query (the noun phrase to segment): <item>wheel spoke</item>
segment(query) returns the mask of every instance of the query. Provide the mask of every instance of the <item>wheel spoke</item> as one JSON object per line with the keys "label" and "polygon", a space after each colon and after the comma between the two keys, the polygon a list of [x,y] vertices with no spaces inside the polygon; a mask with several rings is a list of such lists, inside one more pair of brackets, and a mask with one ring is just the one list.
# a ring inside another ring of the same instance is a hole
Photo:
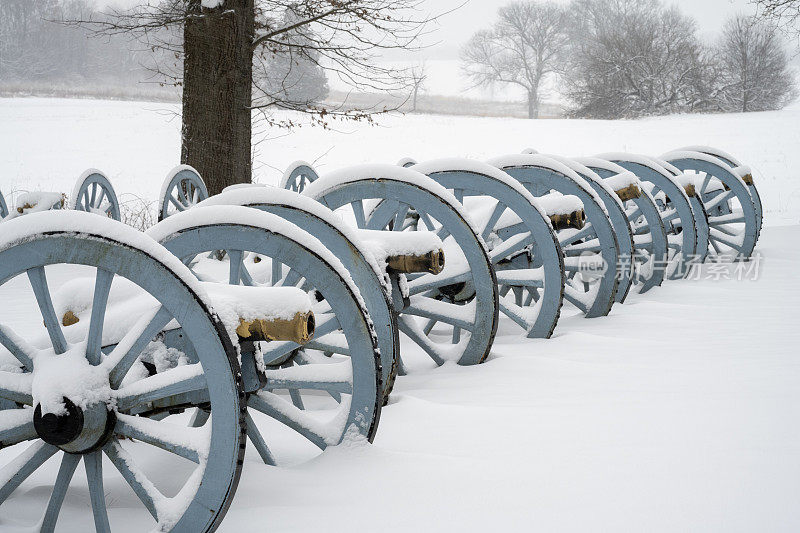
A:
{"label": "wheel spoke", "polygon": [[40,441],[31,445],[22,453],[0,470],[0,506],[18,487],[24,481],[58,451],[59,448]]}
{"label": "wheel spoke", "polygon": [[37,438],[37,434],[33,424],[33,409],[6,409],[0,411],[0,449]]}
{"label": "wheel spoke", "polygon": [[706,211],[710,212],[724,202],[731,198],[734,194],[732,190],[728,190],[718,195],[711,200],[705,204]]}
{"label": "wheel spoke", "polygon": [[84,456],[84,465],[86,473],[94,519],[96,532],[110,533],[111,530],[108,518],[105,497],[103,479],[102,456],[101,452],[97,451]]}
{"label": "wheel spoke", "polygon": [[322,337],[313,339],[304,345],[303,347],[307,349],[316,350],[344,355],[350,355],[349,347],[348,347],[346,339],[343,334],[333,333]]}
{"label": "wheel spoke", "polygon": [[584,228],[573,233],[562,230],[564,236],[563,238],[559,237],[559,245],[563,248],[586,238],[595,236],[594,229],[590,223],[584,226]]}
{"label": "wheel spoke", "polygon": [[108,356],[106,360],[112,367],[109,377],[112,388],[117,388],[142,351],[165,326],[172,320],[172,316],[163,306],[149,314],[142,317],[136,324],[123,338]]}
{"label": "wheel spoke", "polygon": [[54,531],[57,521],[68,487],[81,458],[80,455],[64,453],[56,479],[40,529],[40,533],[49,533]]}
{"label": "wheel spoke", "polygon": [[229,284],[234,285],[239,285],[241,278],[241,272],[243,264],[243,251],[239,250],[226,250],[229,260]]}
{"label": "wheel spoke", "polygon": [[481,231],[481,236],[484,240],[488,239],[490,234],[505,210],[506,210],[506,206],[502,203],[499,200],[495,205],[489,217],[483,227]]}
{"label": "wheel spoke", "polygon": [[404,222],[409,210],[410,206],[404,203],[400,203],[400,206],[394,218],[393,231],[402,231],[404,228]]}
{"label": "wheel spoke", "polygon": [[498,285],[508,285],[540,288],[544,288],[544,267],[537,267],[539,268],[523,269],[501,270],[496,273]]}
{"label": "wheel spoke", "polygon": [[464,305],[459,305],[420,296],[416,296],[411,299],[410,305],[403,310],[404,314],[440,321],[472,332],[474,330],[475,310],[475,306],[470,304]]}
{"label": "wheel spoke", "polygon": [[416,323],[414,319],[408,316],[400,315],[398,323],[399,329],[426,352],[437,365],[442,365],[445,361],[437,346],[426,336]]}
{"label": "wheel spoke", "polygon": [[87,340],[87,346],[86,353],[89,363],[96,366],[101,362],[102,335],[106,310],[109,294],[114,276],[114,273],[98,268],[96,275],[95,285],[89,329]]}
{"label": "wheel spoke", "polygon": [[25,369],[29,371],[33,370],[33,364],[31,355],[37,351],[32,347],[23,339],[15,334],[10,328],[0,325],[0,342],[20,363]]}
{"label": "wheel spoke", "polygon": [[45,273],[44,267],[37,267],[26,271],[37,301],[54,350],[56,354],[63,354],[67,348],[67,344],[62,330],[54,309]]}
{"label": "wheel spoke", "polygon": [[167,400],[171,397],[183,395],[199,391],[204,391],[207,387],[207,381],[200,363],[182,366],[151,376],[119,389],[117,399],[117,405],[120,412],[128,411],[134,407],[139,405]]}
{"label": "wheel spoke", "polygon": [[144,472],[138,467],[129,453],[122,448],[118,441],[115,440],[106,445],[103,449],[105,453],[148,511],[157,522],[159,518],[159,514],[158,505],[165,497],[146,476]]}
{"label": "wheel spoke", "polygon": [[147,418],[127,415],[119,413],[117,417],[117,424],[115,428],[115,434],[137,440],[175,454],[198,464],[202,455],[206,456],[208,451],[189,445],[197,442],[204,442],[205,429],[180,426],[166,422],[155,421]]}
{"label": "wheel spoke", "polygon": [[493,264],[498,262],[507,257],[523,249],[534,242],[533,235],[529,232],[528,232],[515,235],[493,249],[490,253],[490,257]]}
{"label": "wheel spoke", "polygon": [[276,461],[271,451],[267,445],[262,435],[248,411],[246,417],[247,435],[253,445],[264,463],[271,466],[276,466]]}
{"label": "wheel spoke", "polygon": [[363,201],[359,199],[354,201],[350,204],[355,218],[357,227],[360,228],[367,228],[366,219]]}
{"label": "wheel spoke", "polygon": [[508,302],[505,297],[500,299],[500,311],[528,332],[530,326],[520,307],[515,304]]}
{"label": "wheel spoke", "polygon": [[468,271],[464,272],[451,273],[446,276],[427,274],[408,283],[409,293],[410,296],[421,294],[434,289],[468,281],[471,277],[471,273]]}
{"label": "wheel spoke", "polygon": [[273,393],[262,391],[249,397],[248,406],[261,412],[292,429],[320,448],[325,449],[328,444],[324,436],[324,429],[318,421],[314,419],[307,413],[297,408]]}

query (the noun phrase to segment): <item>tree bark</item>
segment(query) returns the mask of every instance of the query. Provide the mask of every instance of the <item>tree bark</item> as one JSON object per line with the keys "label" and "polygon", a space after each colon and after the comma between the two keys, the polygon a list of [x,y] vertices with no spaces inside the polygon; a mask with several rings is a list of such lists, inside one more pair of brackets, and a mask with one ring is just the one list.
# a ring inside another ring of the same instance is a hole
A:
{"label": "tree bark", "polygon": [[217,194],[228,185],[250,182],[252,178],[251,139],[252,126],[251,119],[253,43],[255,19],[253,0],[225,0],[221,6],[211,9],[202,8],[200,0],[189,0],[188,7],[190,15],[184,26],[184,64],[181,162],[192,166],[198,170],[206,183],[210,194]]}
{"label": "tree bark", "polygon": [[539,116],[539,100],[537,92],[529,91],[528,94],[528,119],[537,119]]}

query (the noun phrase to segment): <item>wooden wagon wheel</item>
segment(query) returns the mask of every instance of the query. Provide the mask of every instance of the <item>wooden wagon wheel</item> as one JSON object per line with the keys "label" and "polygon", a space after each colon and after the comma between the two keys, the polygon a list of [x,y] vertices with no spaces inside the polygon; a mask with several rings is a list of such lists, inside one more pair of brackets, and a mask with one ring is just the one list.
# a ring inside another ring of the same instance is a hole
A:
{"label": "wooden wagon wheel", "polygon": [[[576,195],[583,204],[587,224],[582,229],[568,228],[557,230],[556,235],[565,257],[566,283],[564,297],[589,318],[608,315],[615,300],[618,282],[616,272],[619,254],[619,246],[610,220],[601,200],[586,181],[564,164],[546,156],[535,154],[521,154],[495,158],[490,162],[516,179],[535,196],[541,196],[554,191],[566,195]],[[590,280],[582,274],[586,262],[603,264],[597,271],[597,276]]]}
{"label": "wooden wagon wheel", "polygon": [[641,294],[663,283],[664,269],[668,255],[667,235],[663,225],[660,213],[652,196],[642,185],[636,176],[619,165],[603,159],[593,158],[578,158],[577,161],[590,168],[608,183],[622,201],[633,237],[634,251],[631,261],[635,268],[634,280]]}
{"label": "wooden wagon wheel", "polygon": [[69,200],[69,209],[78,210],[102,215],[119,221],[121,217],[120,205],[113,187],[107,177],[98,170],[91,169],[84,172],[76,182]]}
{"label": "wooden wagon wheel", "polygon": [[749,260],[752,254],[759,236],[760,218],[748,185],[733,169],[717,157],[698,152],[671,152],[661,157],[682,171],[688,173],[700,184],[695,186],[698,196],[707,212],[710,231],[707,242],[717,256],[730,256],[737,260]]}
{"label": "wooden wagon wheel", "polygon": [[304,161],[296,161],[289,166],[284,173],[279,184],[280,188],[290,190],[296,192],[302,192],[307,185],[316,181],[319,177],[312,165]]}
{"label": "wooden wagon wheel", "polygon": [[214,205],[237,205],[249,207],[275,214],[302,228],[316,238],[340,260],[359,288],[376,331],[381,355],[384,403],[388,398],[398,372],[399,342],[396,318],[391,310],[390,291],[382,272],[370,253],[361,245],[356,231],[344,223],[329,209],[317,201],[298,193],[274,187],[251,187],[229,191],[212,197],[200,203],[198,207]]}
{"label": "wooden wagon wheel", "polygon": [[[45,212],[5,223],[0,243],[0,291],[27,276],[41,315],[32,324],[17,320],[18,312],[0,314],[0,467],[0,502],[4,518],[52,532],[58,519],[84,531],[151,530],[198,532],[213,531],[220,523],[233,497],[242,467],[244,437],[243,392],[237,355],[223,326],[211,311],[205,293],[188,269],[156,242],[125,225],[81,212]],[[48,278],[71,277],[78,271],[93,273],[95,297],[83,318],[87,327],[63,326],[54,309]],[[160,344],[158,335],[169,323],[179,328],[199,359],[153,377],[130,372],[142,352]],[[205,429],[190,429],[143,415],[156,404],[191,405],[200,400],[216,413]],[[125,321],[111,310],[121,302],[108,302],[112,282],[132,287],[143,307],[125,301]],[[61,509],[70,487],[85,493],[87,484],[93,514]],[[24,482],[29,478],[32,487],[53,485],[48,503],[39,510],[24,501],[29,495]],[[86,475],[72,478],[82,459]],[[46,462],[58,456],[61,466]]]}
{"label": "wooden wagon wheel", "polygon": [[159,211],[158,220],[162,221],[175,213],[187,210],[209,196],[207,188],[199,173],[189,165],[181,165],[171,170],[164,181],[159,196]]}
{"label": "wooden wagon wheel", "polygon": [[485,360],[491,349],[498,322],[498,297],[494,273],[484,245],[468,221],[458,201],[445,189],[423,174],[396,165],[363,165],[344,169],[322,177],[303,192],[346,217],[359,228],[389,231],[435,231],[444,243],[445,270],[438,274],[415,274],[403,275],[407,280],[408,298],[398,298],[394,306],[400,331],[417,345],[438,365],[451,360],[463,365],[477,364]]}
{"label": "wooden wagon wheel", "polygon": [[[299,287],[314,299],[314,337],[303,345],[288,341],[263,342],[254,355],[257,368],[263,371],[264,381],[258,389],[248,392],[248,437],[265,463],[296,462],[342,441],[347,434],[360,435],[371,441],[377,428],[382,403],[381,364],[376,335],[358,289],[346,269],[321,242],[303,230],[280,217],[251,208],[225,205],[201,207],[174,216],[150,229],[148,234],[185,262],[200,279],[217,283],[263,287]],[[208,257],[208,252],[222,249],[227,251],[222,261]],[[207,415],[194,417],[193,425],[202,425]],[[212,407],[211,419],[217,418]]]}
{"label": "wooden wagon wheel", "polygon": [[665,264],[658,267],[664,269],[666,279],[681,279],[688,276],[697,252],[697,232],[695,218],[689,197],[683,185],[669,172],[650,158],[635,154],[613,153],[597,156],[613,162],[634,173],[640,181],[649,184],[651,194],[656,201],[668,241],[668,256]]}
{"label": "wooden wagon wheel", "polygon": [[487,243],[489,254],[496,271],[501,312],[522,328],[528,337],[549,338],[556,327],[564,297],[564,270],[563,259],[548,218],[539,208],[534,198],[515,180],[497,168],[485,163],[464,159],[448,159],[424,162],[412,168],[427,175],[454,194],[466,207],[483,240]]}
{"label": "wooden wagon wheel", "polygon": [[613,189],[595,172],[576,160],[550,155],[549,156],[566,165],[584,179],[601,199],[605,208],[617,239],[619,250],[616,272],[618,283],[615,301],[619,303],[624,302],[635,280],[635,263],[632,259],[634,255],[634,244],[633,233],[626,214],[623,202]]}

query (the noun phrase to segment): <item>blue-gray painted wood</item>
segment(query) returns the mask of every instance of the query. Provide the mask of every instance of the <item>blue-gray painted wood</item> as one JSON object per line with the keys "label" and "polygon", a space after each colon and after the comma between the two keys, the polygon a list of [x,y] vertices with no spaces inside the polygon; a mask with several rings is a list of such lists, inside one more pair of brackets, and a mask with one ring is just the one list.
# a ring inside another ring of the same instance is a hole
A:
{"label": "blue-gray painted wood", "polygon": [[317,180],[319,176],[315,170],[309,165],[304,163],[299,162],[287,169],[279,185],[282,188],[296,192],[302,192],[307,185]]}
{"label": "blue-gray painted wood", "polygon": [[635,263],[632,259],[634,255],[634,247],[633,234],[623,206],[616,196],[601,185],[602,179],[598,174],[583,165],[573,162],[573,168],[581,177],[585,179],[601,199],[606,209],[616,237],[619,251],[617,265],[617,273],[618,285],[615,299],[619,304],[624,302],[633,284],[635,276]]}
{"label": "blue-gray painted wood", "polygon": [[[708,161],[704,159],[678,155],[674,157],[667,156],[667,161],[682,171],[692,171],[703,172],[721,182],[727,190],[711,195],[707,194],[704,185],[710,182],[706,181],[696,193],[706,208],[710,230],[707,241],[717,253],[729,253],[732,249],[737,260],[749,260],[755,247],[759,232],[759,223],[753,198],[743,180],[733,173],[731,168],[724,164]],[[737,227],[731,228],[730,217],[726,218],[731,212],[731,203],[734,199],[738,202],[744,219]],[[719,200],[725,196],[724,204]],[[736,235],[728,235],[729,231]],[[732,242],[739,239],[742,242]]]}
{"label": "blue-gray painted wood", "polygon": [[[359,304],[359,297],[353,293],[347,283],[327,261],[303,246],[311,236],[296,227],[297,234],[288,235],[266,223],[262,226],[250,226],[235,224],[203,225],[195,217],[179,230],[163,239],[162,244],[180,259],[221,249],[251,252],[251,257],[269,258],[299,272],[308,283],[307,291],[317,291],[329,305],[347,341],[347,351],[352,367],[352,395],[346,420],[336,441],[341,440],[348,429],[353,428],[371,441],[377,429],[383,399],[381,381],[381,363],[376,334],[371,326],[369,315]],[[284,358],[272,363],[271,368],[277,368],[292,358],[295,350],[303,348],[291,343],[274,343],[287,348]],[[266,279],[259,283],[260,278],[251,276],[256,285],[279,285],[281,280]],[[241,273],[255,267],[253,262],[237,266]],[[331,392],[342,393],[341,384],[331,384]],[[261,411],[271,416],[276,411],[271,408]],[[254,403],[262,407],[268,403],[261,399]],[[284,421],[293,419],[284,413],[279,420]],[[249,209],[231,205],[230,209]],[[292,390],[304,387],[299,382]],[[325,389],[321,386],[313,386],[314,390]],[[266,344],[267,353],[273,343]]]}
{"label": "blue-gray painted wood", "polygon": [[[668,255],[667,235],[656,204],[651,195],[644,189],[639,197],[624,202],[625,210],[634,238],[635,255],[633,256],[636,267],[635,281],[641,294],[663,284],[665,269],[658,266],[666,263]],[[604,168],[593,166],[588,166],[603,179],[616,175],[617,172]]]}
{"label": "blue-gray painted wood", "polygon": [[[497,179],[488,171],[483,173],[471,170],[476,165],[472,161],[460,166],[454,160],[452,169],[438,169],[427,175],[449,190],[459,190],[464,198],[480,198],[495,205],[480,230],[482,237],[490,244],[490,256],[495,267],[498,284],[498,292],[501,296],[513,287],[523,287],[516,278],[525,277],[529,282],[523,286],[528,298],[501,298],[501,312],[513,319],[524,318],[515,322],[524,329],[527,336],[533,338],[549,338],[556,327],[563,301],[565,276],[562,254],[548,220],[521,194],[507,183]],[[521,225],[512,231],[496,227],[503,213],[514,213],[521,221]],[[509,247],[508,243],[524,234],[529,234],[517,246]],[[531,282],[529,274],[541,270],[541,275]]]}
{"label": "blue-gray painted wood", "polygon": [[[598,249],[592,251],[599,254],[606,266],[605,270],[599,278],[589,283],[584,283],[576,271],[567,272],[565,296],[589,318],[605,316],[609,313],[615,300],[618,282],[616,272],[619,255],[619,246],[611,222],[601,206],[592,195],[590,190],[567,175],[549,167],[529,165],[503,167],[504,171],[521,182],[534,196],[541,196],[553,191],[576,196],[583,202],[588,230],[585,239],[562,247],[565,257],[577,258],[584,252],[580,250],[581,242],[597,239]],[[561,244],[575,237],[566,237],[567,232],[563,230],[555,232]],[[571,290],[576,292],[576,296],[570,298]]]}
{"label": "blue-gray painted wood", "polygon": [[[135,242],[139,235],[133,229],[116,222],[86,214],[90,219],[82,222],[82,236],[66,224],[57,231],[41,234],[33,233],[23,240],[0,250],[0,285],[25,272],[38,271],[46,266],[67,264],[86,265],[127,278],[158,301],[180,325],[184,334],[195,347],[207,380],[205,396],[215,414],[211,427],[208,459],[191,502],[172,530],[186,532],[211,531],[218,525],[231,501],[237,485],[243,457],[244,431],[244,394],[240,380],[236,353],[224,328],[196,294],[169,268],[146,252],[129,244],[123,245],[99,235],[85,235],[85,227],[92,224],[114,224],[114,233],[131,232],[129,242]],[[85,457],[97,532],[110,530],[102,486],[102,475],[98,452],[90,452]],[[19,482],[37,469],[45,459],[60,451],[55,446],[43,445],[0,490],[0,502],[13,492]],[[74,465],[68,463],[52,481],[57,490],[56,499],[41,509],[41,518],[48,527],[57,520],[60,494],[64,481]],[[5,222],[25,227],[30,219],[26,217]],[[20,448],[0,449],[0,454],[20,454]],[[43,444],[38,437],[31,442],[39,447]],[[113,352],[105,358],[113,365]],[[1,463],[8,464],[10,456],[4,456]],[[29,215],[35,217],[52,215],[43,213]],[[189,270],[183,270],[181,276],[190,276]],[[44,283],[39,290],[49,289]],[[37,371],[34,359],[33,374]],[[140,509],[146,517],[148,511]],[[8,408],[5,402],[0,408]]]}
{"label": "blue-gray painted wood", "polygon": [[1,190],[0,192],[0,221],[6,217],[9,214],[7,205],[4,197]]}
{"label": "blue-gray painted wood", "polygon": [[[274,214],[291,222],[307,231],[317,239],[340,260],[359,288],[368,310],[377,334],[381,357],[382,374],[384,401],[388,400],[397,373],[400,345],[396,317],[392,310],[392,303],[375,270],[371,267],[359,242],[352,240],[345,234],[346,230],[343,223],[335,225],[330,222],[337,217],[322,218],[294,203],[290,205],[276,198],[266,189],[259,188],[248,201],[238,204]],[[320,323],[317,323],[317,337],[321,336]],[[276,260],[273,265],[280,265]],[[325,206],[314,206],[321,209]]]}
{"label": "blue-gray painted wood", "polygon": [[206,185],[199,174],[194,169],[188,168],[184,168],[170,176],[166,177],[168,182],[162,188],[163,194],[159,199],[159,213],[158,220],[162,221],[171,214],[177,211],[185,211],[208,197],[209,195]]}
{"label": "blue-gray painted wood", "polygon": [[[426,231],[435,229],[426,226],[425,221],[436,220],[464,255],[468,265],[467,281],[457,285],[444,275],[409,276],[410,300],[398,300],[394,310],[398,315],[398,326],[413,340],[438,364],[442,364],[444,352],[449,352],[448,358],[465,365],[482,363],[489,354],[498,323],[498,298],[496,280],[490,260],[480,239],[470,225],[453,206],[435,194],[436,184],[430,179],[431,188],[420,185],[429,179],[420,173],[414,182],[403,179],[404,171],[394,176],[381,175],[380,179],[329,180],[323,176],[317,184],[315,198],[331,209],[352,209],[361,227],[376,230],[404,229],[408,231]],[[441,322],[451,340],[438,342],[433,340],[433,330],[424,331],[411,316],[404,314],[404,307],[414,304],[415,297],[433,299],[442,302],[443,306],[451,305],[459,307],[474,302],[475,314],[469,339],[459,344],[457,325]],[[364,200],[381,200],[370,213],[363,213]],[[429,288],[428,279],[437,288],[415,293],[415,285],[424,284]],[[408,213],[409,208],[414,212],[397,224],[399,212]]]}
{"label": "blue-gray painted wood", "polygon": [[[655,198],[662,191],[669,203],[657,202],[668,239],[669,252],[665,266],[660,267],[665,269],[665,276],[669,279],[682,279],[689,275],[691,267],[694,263],[698,244],[696,225],[694,216],[690,201],[684,189],[673,181],[671,175],[664,169],[654,162],[644,164],[637,158],[633,161],[616,157],[610,158],[613,162],[634,173],[642,181],[650,183],[653,188],[651,192]],[[666,216],[672,218],[665,220]]]}
{"label": "blue-gray painted wood", "polygon": [[74,198],[70,198],[70,205],[72,209],[99,214],[103,214],[108,217],[118,221],[121,219],[121,211],[119,201],[112,185],[106,176],[98,172],[92,172],[92,173],[80,179],[80,181],[73,190]]}

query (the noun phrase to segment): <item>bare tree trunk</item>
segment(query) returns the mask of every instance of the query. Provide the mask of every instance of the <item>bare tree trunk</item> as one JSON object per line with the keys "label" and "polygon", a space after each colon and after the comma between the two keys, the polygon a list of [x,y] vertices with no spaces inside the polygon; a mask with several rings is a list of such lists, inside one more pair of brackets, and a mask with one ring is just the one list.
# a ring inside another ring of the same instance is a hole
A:
{"label": "bare tree trunk", "polygon": [[539,116],[539,99],[537,91],[528,91],[528,119],[537,119]]}
{"label": "bare tree trunk", "polygon": [[413,91],[413,103],[412,112],[416,112],[417,110],[417,104],[419,88],[419,85],[415,85]]}
{"label": "bare tree trunk", "polygon": [[221,6],[213,9],[202,8],[200,0],[189,0],[189,12],[196,16],[188,18],[184,28],[184,57],[182,144],[181,162],[196,168],[203,177],[211,194],[218,194],[227,184],[251,182],[252,177],[251,145],[252,47],[254,28],[254,0],[225,0]]}

